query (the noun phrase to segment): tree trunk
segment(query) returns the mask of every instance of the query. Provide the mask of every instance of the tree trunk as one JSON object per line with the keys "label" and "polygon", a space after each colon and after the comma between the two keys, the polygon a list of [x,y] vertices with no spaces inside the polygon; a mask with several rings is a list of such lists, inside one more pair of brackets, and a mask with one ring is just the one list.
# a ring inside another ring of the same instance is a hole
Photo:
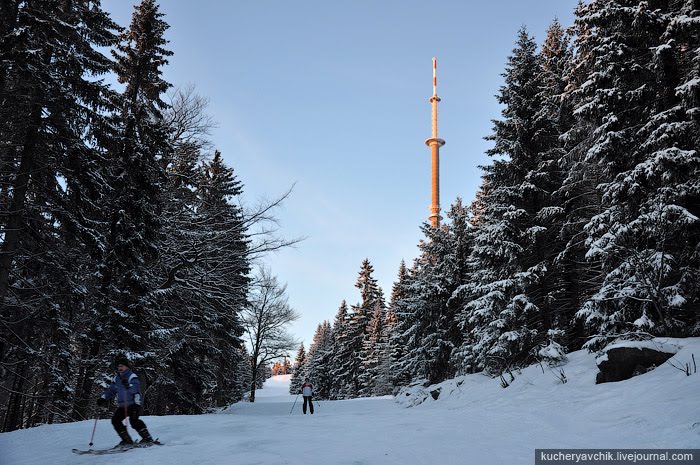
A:
{"label": "tree trunk", "polygon": [[[38,104],[33,106],[30,124],[25,135],[25,144],[22,151],[21,160],[18,173],[14,181],[12,191],[12,199],[4,232],[5,236],[0,255],[0,303],[4,302],[8,289],[10,272],[14,255],[18,248],[25,208],[26,197],[29,184],[32,177],[32,172],[35,168],[35,151],[41,119],[41,108]],[[4,354],[0,354],[1,361]]]}
{"label": "tree trunk", "polygon": [[255,377],[251,383],[250,394],[249,398],[249,402],[255,402],[256,383],[255,379]]}
{"label": "tree trunk", "polygon": [[82,359],[84,364],[80,371],[81,375],[78,379],[76,390],[76,396],[71,417],[74,421],[83,420],[87,418],[89,404],[92,393],[94,383],[95,361],[100,349],[100,345],[97,338],[93,338],[90,344],[89,350],[84,350]]}
{"label": "tree trunk", "polygon": [[257,353],[256,356],[251,357],[252,362],[251,363],[252,378],[250,390],[249,402],[255,402],[255,397],[257,378],[258,367],[257,360]]}
{"label": "tree trunk", "polygon": [[8,432],[13,431],[21,427],[21,421],[20,414],[23,395],[24,382],[27,372],[27,364],[23,363],[19,369],[19,373],[15,374],[12,386],[12,392],[8,403],[3,426],[3,432]]}

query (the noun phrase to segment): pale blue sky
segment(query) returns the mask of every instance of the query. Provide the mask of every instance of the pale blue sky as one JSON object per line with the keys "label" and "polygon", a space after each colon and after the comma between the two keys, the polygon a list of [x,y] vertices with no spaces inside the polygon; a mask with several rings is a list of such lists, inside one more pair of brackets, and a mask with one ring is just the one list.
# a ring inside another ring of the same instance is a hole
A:
{"label": "pale blue sky", "polygon": [[[303,315],[291,330],[308,348],[317,325],[325,319],[332,320],[343,298],[353,305],[360,297],[354,286],[362,259],[369,258],[375,269],[375,274],[388,299],[401,259],[410,264],[418,251],[421,223],[427,219],[430,200],[430,155],[423,141],[431,135],[429,98],[432,93],[432,56],[438,58],[439,131],[446,144],[441,150],[441,201],[443,212],[459,196],[469,203],[481,182],[477,165],[489,163],[484,151],[491,145],[482,138],[491,133],[491,120],[501,116],[495,97],[502,82],[501,73],[523,24],[541,45],[547,27],[555,17],[565,26],[571,25],[577,0],[497,0],[485,1],[350,0],[162,1],[161,9],[171,27],[167,34],[173,54],[164,75],[174,85],[194,84],[198,93],[210,99],[210,113],[219,124],[213,135],[214,143],[245,185],[245,201],[252,204],[260,197],[274,198],[296,183],[295,191],[277,214],[286,237],[308,236],[299,246],[269,257],[269,267],[288,287],[289,303]],[[103,6],[119,24],[127,26],[135,0],[103,0]]]}

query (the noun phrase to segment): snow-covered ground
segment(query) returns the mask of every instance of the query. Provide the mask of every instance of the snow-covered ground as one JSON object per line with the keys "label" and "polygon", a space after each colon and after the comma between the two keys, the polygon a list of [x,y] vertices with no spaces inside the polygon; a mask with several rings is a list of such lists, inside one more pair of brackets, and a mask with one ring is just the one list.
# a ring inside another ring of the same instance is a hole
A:
{"label": "snow-covered ground", "polygon": [[[686,374],[667,363],[653,371],[623,382],[595,385],[595,355],[580,351],[569,355],[569,362],[561,368],[568,382],[562,383],[560,369],[544,370],[537,364],[514,374],[516,379],[504,390],[499,381],[476,374],[442,383],[441,396],[407,409],[415,396],[395,400],[389,397],[319,402],[314,415],[301,415],[301,397],[290,414],[295,397],[288,394],[289,376],[272,377],[257,394],[257,402],[236,404],[216,414],[191,416],[144,417],[149,429],[167,445],[106,456],[79,456],[72,453],[70,448],[87,448],[93,425],[91,421],[39,427],[0,435],[0,465],[74,465],[87,464],[116,465],[142,464],[155,465],[254,465],[360,465],[533,465],[535,448],[700,448],[700,373]],[[682,347],[670,361],[677,366],[693,365],[691,355],[700,363],[700,338],[664,341]],[[108,420],[100,420],[94,442],[96,448],[111,447],[118,440]]]}

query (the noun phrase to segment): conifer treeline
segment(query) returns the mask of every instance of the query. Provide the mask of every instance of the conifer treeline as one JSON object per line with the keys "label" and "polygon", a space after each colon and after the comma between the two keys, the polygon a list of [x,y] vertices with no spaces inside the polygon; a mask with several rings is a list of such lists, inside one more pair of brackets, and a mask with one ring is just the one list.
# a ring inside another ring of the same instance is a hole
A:
{"label": "conifer treeline", "polygon": [[[161,76],[170,52],[163,34],[168,27],[154,0],[143,0],[135,9],[130,26],[125,29],[112,22],[97,1],[0,1],[0,371],[0,428],[4,432],[41,423],[84,419],[95,415],[94,402],[101,385],[112,372],[112,359],[122,352],[132,360],[145,388],[145,413],[196,413],[240,399],[251,380],[248,357],[241,343],[242,327],[238,314],[246,300],[252,244],[248,231],[252,223],[235,202],[243,187],[219,153],[208,157],[207,125],[202,99],[188,91],[177,93],[171,104],[164,101],[169,85]],[[112,72],[124,87],[118,92],[102,79]],[[105,48],[112,50],[112,60],[101,53]]]}
{"label": "conifer treeline", "polygon": [[699,336],[700,327],[700,3],[696,0],[649,1],[597,0],[577,6],[575,23],[568,33],[554,20],[540,49],[524,27],[518,34],[516,45],[508,59],[498,100],[503,106],[501,119],[493,121],[491,164],[482,168],[483,183],[470,207],[457,198],[439,229],[424,224],[419,256],[409,269],[402,263],[388,306],[371,275],[372,267],[365,259],[356,286],[361,289],[362,302],[350,308],[343,302],[331,327],[327,321],[320,325],[308,353],[300,351],[296,376],[310,375],[321,397],[344,398],[362,395],[380,395],[419,380],[436,383],[458,374],[482,371],[492,375],[536,361],[556,363],[569,351],[584,347],[595,351],[618,337]]}

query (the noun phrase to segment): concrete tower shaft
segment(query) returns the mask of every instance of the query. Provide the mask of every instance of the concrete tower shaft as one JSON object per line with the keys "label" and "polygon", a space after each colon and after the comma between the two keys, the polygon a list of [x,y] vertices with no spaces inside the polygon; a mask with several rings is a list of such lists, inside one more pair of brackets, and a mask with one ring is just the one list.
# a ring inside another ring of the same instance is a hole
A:
{"label": "concrete tower shaft", "polygon": [[431,151],[431,187],[431,200],[429,220],[433,227],[438,227],[441,219],[440,212],[439,185],[439,149],[445,144],[445,140],[438,138],[438,104],[441,100],[437,93],[436,62],[436,58],[433,58],[433,94],[429,100],[432,106],[432,137],[425,141],[426,145],[430,147]]}

